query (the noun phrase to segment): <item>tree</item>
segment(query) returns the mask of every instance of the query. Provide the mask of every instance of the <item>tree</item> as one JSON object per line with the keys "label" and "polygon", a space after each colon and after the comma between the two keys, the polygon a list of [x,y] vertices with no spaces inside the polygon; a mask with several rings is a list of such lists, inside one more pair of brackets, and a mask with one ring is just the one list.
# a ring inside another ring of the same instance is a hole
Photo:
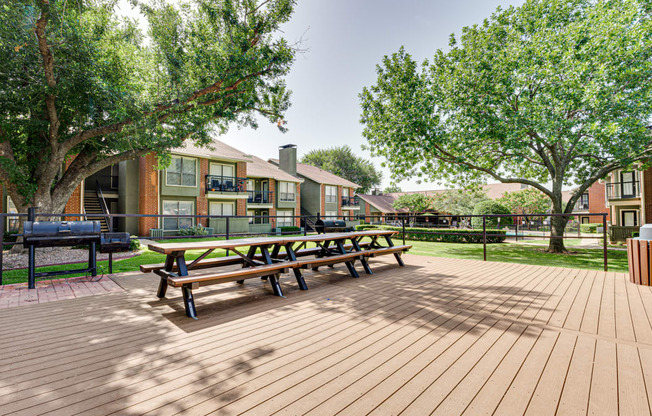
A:
{"label": "tree", "polygon": [[386,187],[383,191],[383,193],[397,193],[402,192],[401,188],[397,184],[391,183],[390,185]]}
{"label": "tree", "polygon": [[476,205],[481,202],[489,199],[483,190],[469,189],[451,189],[437,194],[432,197],[432,208],[439,212],[454,215],[467,215],[473,212]]}
{"label": "tree", "polygon": [[371,161],[362,158],[355,155],[350,147],[345,145],[341,147],[334,147],[326,149],[313,150],[309,152],[301,158],[301,163],[312,165],[341,177],[359,185],[358,191],[361,193],[367,193],[374,187],[379,186],[382,180],[382,173],[378,171]]}
{"label": "tree", "polygon": [[424,212],[431,208],[431,199],[424,194],[420,193],[412,193],[410,194],[404,194],[398,197],[392,204],[393,208],[398,209],[405,209],[410,215]]}
{"label": "tree", "polygon": [[[507,207],[511,213],[518,214],[547,214],[550,210],[550,198],[537,189],[531,188],[527,188],[517,191],[511,192],[507,192],[500,198],[496,201]],[[533,220],[534,218],[530,216],[529,220]],[[565,202],[563,206],[565,209]]]}
{"label": "tree", "polygon": [[[464,185],[490,178],[506,183],[524,183],[550,197],[553,213],[570,213],[578,198],[596,181],[612,171],[650,157],[652,133],[648,126],[652,117],[652,9],[646,0],[527,0],[522,7],[499,9],[481,25],[464,28],[460,38],[451,37],[449,51],[437,51],[431,62],[425,61],[421,67],[402,48],[377,66],[377,83],[361,92],[363,133],[374,156],[384,157],[395,181],[414,176]],[[568,217],[554,217],[552,236],[562,236]],[[564,210],[562,188],[573,184],[578,186]],[[548,249],[552,252],[565,252],[562,239],[551,238]]]}
{"label": "tree", "polygon": [[113,164],[154,152],[165,162],[170,150],[189,138],[200,145],[210,144],[210,131],[225,132],[230,124],[257,127],[256,115],[261,114],[283,128],[283,115],[289,104],[289,94],[281,77],[288,73],[296,50],[276,34],[279,26],[291,17],[294,0],[193,0],[140,2],[139,12],[148,25],[147,34],[139,30],[137,21],[118,17],[115,1],[7,0],[0,8],[0,127],[0,178],[20,213],[30,206],[38,206],[42,212],[62,212],[72,192],[85,177]]}
{"label": "tree", "polygon": [[[490,200],[480,202],[476,205],[473,211],[473,215],[488,215],[495,214],[506,215],[511,213],[510,209],[496,201]],[[500,228],[499,227],[513,224],[513,217],[508,216],[506,217],[491,217],[485,218],[485,227],[488,228]],[[483,229],[483,221],[482,217],[473,217],[471,221],[473,229]]]}

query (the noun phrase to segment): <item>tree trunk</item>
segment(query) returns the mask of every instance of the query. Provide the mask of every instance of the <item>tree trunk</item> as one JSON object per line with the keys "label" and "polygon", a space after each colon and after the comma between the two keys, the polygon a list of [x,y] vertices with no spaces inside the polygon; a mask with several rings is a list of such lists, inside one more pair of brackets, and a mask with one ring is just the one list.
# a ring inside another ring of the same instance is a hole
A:
{"label": "tree trunk", "polygon": [[[59,200],[54,200],[51,195],[43,193],[38,189],[33,198],[34,204],[32,205],[16,205],[17,212],[22,214],[26,214],[29,207],[33,206],[37,207],[36,213],[63,213],[63,212],[70,196],[64,200],[62,196]],[[19,254],[23,252],[24,248],[23,244],[14,244],[9,252],[13,254]],[[23,230],[23,224],[27,217],[19,217],[19,229],[17,233],[22,234]],[[43,217],[39,220],[46,221],[54,221],[58,218],[51,218]],[[21,243],[23,238],[18,236],[17,243]]]}
{"label": "tree trunk", "polygon": [[551,237],[549,242],[549,246],[547,251],[553,253],[567,253],[567,249],[565,247],[563,237],[565,229],[570,217],[560,216],[552,216],[551,219]]}

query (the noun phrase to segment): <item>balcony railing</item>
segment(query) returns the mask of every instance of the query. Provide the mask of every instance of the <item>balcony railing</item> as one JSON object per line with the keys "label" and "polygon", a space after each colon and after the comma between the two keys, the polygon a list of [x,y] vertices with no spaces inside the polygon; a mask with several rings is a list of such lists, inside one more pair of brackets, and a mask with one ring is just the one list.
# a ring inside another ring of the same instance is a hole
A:
{"label": "balcony railing", "polygon": [[358,197],[344,196],[342,198],[342,206],[359,206],[360,202],[357,198]]}
{"label": "balcony railing", "polygon": [[294,193],[280,192],[279,195],[279,200],[285,202],[292,202],[296,200],[296,194]]}
{"label": "balcony railing", "polygon": [[606,186],[607,199],[612,200],[616,199],[620,199],[635,198],[640,197],[640,185],[639,181],[629,181],[625,182],[621,182],[607,183]]}
{"label": "balcony railing", "polygon": [[247,178],[235,177],[228,176],[206,175],[206,191],[223,192],[246,192],[246,186]]}
{"label": "balcony railing", "polygon": [[579,201],[575,204],[574,211],[576,212],[587,211],[589,210],[589,206],[588,202],[583,202]]}
{"label": "balcony railing", "polygon": [[273,191],[257,191],[247,190],[248,195],[248,203],[253,204],[266,204],[273,203]]}

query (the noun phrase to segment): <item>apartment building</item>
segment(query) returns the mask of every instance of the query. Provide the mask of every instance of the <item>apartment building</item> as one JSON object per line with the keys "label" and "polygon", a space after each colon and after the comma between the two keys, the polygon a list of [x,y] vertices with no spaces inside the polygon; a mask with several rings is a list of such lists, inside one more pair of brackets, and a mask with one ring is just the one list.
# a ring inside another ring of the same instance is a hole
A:
{"label": "apartment building", "polygon": [[350,217],[357,216],[360,210],[360,201],[354,194],[359,185],[314,166],[301,163],[297,163],[297,145],[290,144],[279,147],[279,159],[272,159],[268,161],[277,166],[283,171],[302,180],[300,201],[302,215],[314,217],[318,216],[327,217],[341,216]]}
{"label": "apartment building", "polygon": [[[199,224],[212,228],[215,233],[226,233],[227,222],[226,218],[196,219],[181,215],[212,215],[223,217],[239,216],[243,218],[228,218],[229,233],[269,232],[276,227],[301,224],[299,220],[292,217],[300,213],[301,179],[288,174],[272,164],[215,140],[210,148],[202,148],[189,144],[171,151],[171,163],[166,169],[158,170],[157,155],[150,154],[135,160],[125,161],[96,173],[85,179],[72,194],[65,209],[65,213],[89,213],[88,219],[101,221],[103,229],[111,228],[136,235],[152,237],[177,234],[179,230]],[[130,218],[115,218],[113,224],[107,224],[104,217],[93,217],[104,213],[103,205],[112,214],[180,215],[179,217],[160,218],[152,217]],[[3,191],[2,202],[3,212],[16,212],[10,199]],[[8,229],[17,229],[17,222],[9,218]],[[288,218],[277,222],[276,214]],[[252,219],[247,215],[258,216]]]}

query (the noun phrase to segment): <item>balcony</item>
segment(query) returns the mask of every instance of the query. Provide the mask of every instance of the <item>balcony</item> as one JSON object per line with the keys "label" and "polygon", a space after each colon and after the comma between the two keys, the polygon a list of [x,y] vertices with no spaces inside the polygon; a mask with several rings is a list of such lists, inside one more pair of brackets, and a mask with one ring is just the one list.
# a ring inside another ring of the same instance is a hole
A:
{"label": "balcony", "polygon": [[607,183],[606,188],[607,199],[612,200],[638,198],[640,197],[640,185],[639,181],[629,181],[625,182],[621,182]]}
{"label": "balcony", "polygon": [[273,204],[273,191],[257,191],[247,190],[248,198],[247,202],[250,204]]}
{"label": "balcony", "polygon": [[246,184],[247,178],[235,177],[228,176],[206,175],[205,179],[206,181],[206,191],[217,192],[230,192],[235,193],[246,192]]}
{"label": "balcony", "polygon": [[588,202],[579,201],[575,204],[573,212],[580,212],[589,211],[589,206]]}
{"label": "balcony", "polygon": [[343,196],[341,200],[342,209],[359,209],[360,202],[359,201],[357,197],[353,197]]}

